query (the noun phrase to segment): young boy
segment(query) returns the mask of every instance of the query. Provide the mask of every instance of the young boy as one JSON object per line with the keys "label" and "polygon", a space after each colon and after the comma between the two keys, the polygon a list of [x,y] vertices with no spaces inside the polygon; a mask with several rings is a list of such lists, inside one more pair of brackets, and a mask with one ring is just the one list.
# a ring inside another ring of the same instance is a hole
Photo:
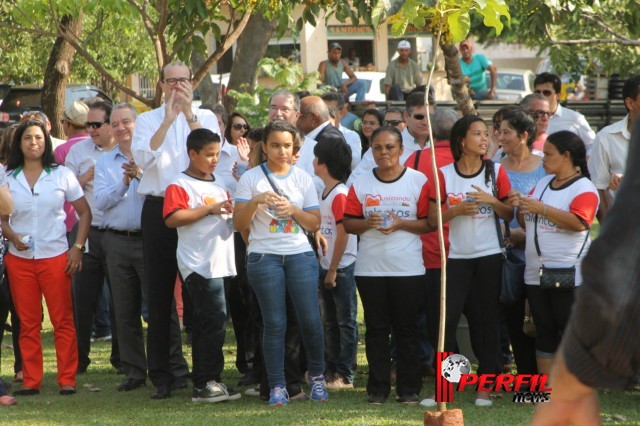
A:
{"label": "young boy", "polygon": [[320,278],[323,283],[324,315],[327,388],[334,389],[353,388],[354,372],[357,348],[358,332],[356,319],[357,309],[356,286],[354,278],[354,270],[357,248],[356,236],[347,234],[342,223],[347,200],[348,189],[344,183],[348,176],[352,160],[350,147],[340,139],[330,139],[314,146],[315,159],[313,164],[315,173],[323,182],[325,187],[320,201],[321,225],[318,235],[318,244],[322,252],[320,258]]}
{"label": "young boy", "polygon": [[192,303],[192,314],[193,402],[217,402],[240,398],[240,394],[227,389],[220,377],[224,367],[223,345],[225,337],[227,316],[223,277],[236,275],[233,239],[233,231],[227,221],[233,209],[227,190],[216,181],[213,173],[217,164],[220,150],[220,136],[207,129],[200,128],[191,132],[187,139],[187,148],[190,161],[187,169],[176,177],[166,189],[163,212],[164,221],[168,227],[177,228],[178,237],[177,260],[181,278]]}

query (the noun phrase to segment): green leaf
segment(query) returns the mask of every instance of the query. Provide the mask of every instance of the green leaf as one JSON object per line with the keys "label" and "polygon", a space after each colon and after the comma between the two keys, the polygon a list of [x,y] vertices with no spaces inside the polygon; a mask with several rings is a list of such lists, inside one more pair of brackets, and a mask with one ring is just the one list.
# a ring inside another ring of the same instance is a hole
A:
{"label": "green leaf", "polygon": [[447,22],[449,26],[449,31],[452,36],[452,43],[458,43],[466,38],[469,32],[471,24],[469,14],[460,10],[451,13],[446,16]]}
{"label": "green leaf", "polygon": [[371,17],[372,23],[374,27],[378,27],[381,21],[384,20],[385,14],[385,2],[381,0],[378,0],[376,4],[374,6],[371,13]]}

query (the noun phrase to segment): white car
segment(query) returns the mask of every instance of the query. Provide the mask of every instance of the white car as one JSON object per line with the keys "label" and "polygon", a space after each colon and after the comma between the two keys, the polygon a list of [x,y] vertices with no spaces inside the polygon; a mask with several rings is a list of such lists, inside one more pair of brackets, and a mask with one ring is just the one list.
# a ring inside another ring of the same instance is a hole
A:
{"label": "white car", "polygon": [[[496,89],[496,96],[498,100],[510,100],[516,102],[520,100],[529,94],[533,93],[533,83],[535,79],[535,73],[527,69],[502,69],[498,68],[498,73]],[[487,87],[491,87],[491,82],[490,73],[486,71]]]}
{"label": "white car", "polygon": [[[365,101],[383,102],[387,100],[384,93],[384,79],[386,74],[383,72],[361,71],[354,72],[358,79],[365,82],[365,89],[366,93],[365,97]],[[356,95],[352,94],[349,98],[349,102],[355,102]],[[346,73],[343,73],[342,78],[343,78],[343,82],[348,80]]]}

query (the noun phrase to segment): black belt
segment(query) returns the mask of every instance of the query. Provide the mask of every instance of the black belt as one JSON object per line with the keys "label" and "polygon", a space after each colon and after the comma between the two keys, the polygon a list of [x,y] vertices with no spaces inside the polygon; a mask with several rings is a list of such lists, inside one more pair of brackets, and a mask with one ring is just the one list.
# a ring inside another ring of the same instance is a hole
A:
{"label": "black belt", "polygon": [[100,232],[104,232],[106,230],[103,228],[99,228],[101,227],[91,225],[90,228],[92,230]]}
{"label": "black belt", "polygon": [[125,230],[120,230],[108,228],[107,231],[113,233],[117,235],[128,237],[141,237],[142,235],[142,231],[140,230],[135,231]]}
{"label": "black belt", "polygon": [[146,195],[145,198],[146,200],[155,201],[164,202],[164,197],[157,196],[151,195]]}

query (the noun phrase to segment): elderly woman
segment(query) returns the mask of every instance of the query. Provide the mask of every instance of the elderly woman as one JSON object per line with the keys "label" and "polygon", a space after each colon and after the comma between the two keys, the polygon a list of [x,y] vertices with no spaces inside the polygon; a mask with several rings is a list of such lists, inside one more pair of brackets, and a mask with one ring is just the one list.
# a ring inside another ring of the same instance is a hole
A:
{"label": "elderly woman", "polygon": [[360,236],[360,243],[354,273],[358,290],[363,304],[366,327],[365,343],[369,370],[367,389],[369,404],[382,404],[388,398],[391,388],[390,332],[394,333],[397,343],[397,401],[406,404],[418,404],[421,387],[418,322],[418,309],[423,296],[425,281],[425,271],[421,251],[422,245],[419,235],[432,230],[426,219],[428,208],[428,189],[426,176],[420,172],[404,167],[400,160],[403,149],[401,133],[394,127],[380,127],[373,133],[371,149],[377,167],[360,177],[350,188],[345,212],[344,225],[346,231]]}
{"label": "elderly woman", "polygon": [[[536,355],[539,372],[545,374],[550,372],[551,363],[570,315],[576,289],[582,282],[580,264],[590,245],[589,230],[598,208],[599,200],[596,188],[589,179],[584,142],[575,134],[567,130],[549,135],[544,146],[544,168],[550,175],[541,179],[528,197],[515,191],[510,194],[510,199],[518,209],[518,220],[522,226],[526,226],[526,264],[525,275],[526,291],[537,332],[536,343]],[[546,286],[544,268],[574,268],[569,285],[558,288]]]}
{"label": "elderly woman", "polygon": [[[6,263],[10,282],[20,284],[11,286],[11,294],[21,321],[20,344],[23,356],[24,386],[13,396],[26,396],[39,394],[43,373],[42,345],[40,335],[40,326],[42,315],[42,296],[44,296],[54,331],[58,371],[58,383],[61,395],[75,394],[75,379],[78,360],[71,294],[71,275],[82,267],[82,257],[91,219],[91,213],[78,181],[68,169],[55,163],[51,140],[44,124],[34,120],[29,120],[20,124],[15,133],[7,164],[9,186],[14,203],[14,211],[9,221],[8,215],[1,216],[3,233],[10,242]],[[80,224],[77,238],[70,250],[66,237],[65,216],[63,205],[65,200],[73,204],[80,218]]]}

